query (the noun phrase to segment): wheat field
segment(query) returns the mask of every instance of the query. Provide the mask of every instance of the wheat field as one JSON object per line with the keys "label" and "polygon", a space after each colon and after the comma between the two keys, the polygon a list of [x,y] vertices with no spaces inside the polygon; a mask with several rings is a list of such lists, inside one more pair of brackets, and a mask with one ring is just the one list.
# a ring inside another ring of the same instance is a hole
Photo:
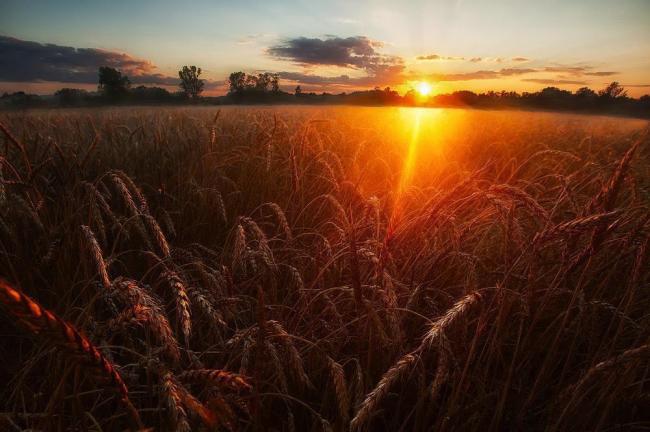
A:
{"label": "wheat field", "polygon": [[0,276],[0,424],[3,430],[64,430],[489,431],[650,430],[650,275],[647,250],[650,233],[650,141],[647,122],[614,118],[534,113],[396,108],[192,107],[55,110],[0,113]]}

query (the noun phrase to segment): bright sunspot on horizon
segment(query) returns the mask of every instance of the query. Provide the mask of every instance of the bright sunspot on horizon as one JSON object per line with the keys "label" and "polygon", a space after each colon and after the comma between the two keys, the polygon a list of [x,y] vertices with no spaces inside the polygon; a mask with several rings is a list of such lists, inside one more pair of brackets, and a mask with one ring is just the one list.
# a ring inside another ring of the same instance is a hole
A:
{"label": "bright sunspot on horizon", "polygon": [[417,91],[420,96],[425,97],[431,94],[432,88],[431,84],[425,81],[422,81],[417,84]]}

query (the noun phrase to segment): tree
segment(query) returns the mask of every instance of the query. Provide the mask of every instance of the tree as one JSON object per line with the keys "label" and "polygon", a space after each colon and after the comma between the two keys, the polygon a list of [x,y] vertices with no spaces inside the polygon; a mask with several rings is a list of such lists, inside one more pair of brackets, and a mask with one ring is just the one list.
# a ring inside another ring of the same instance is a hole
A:
{"label": "tree", "polygon": [[617,82],[612,82],[604,89],[599,92],[599,96],[608,99],[615,99],[621,97],[627,97],[627,91]]}
{"label": "tree", "polygon": [[130,82],[129,78],[116,69],[109,67],[99,67],[99,81],[98,90],[106,97],[114,101],[125,97],[128,93]]}
{"label": "tree", "polygon": [[587,87],[581,87],[575,92],[576,96],[581,98],[588,99],[594,98],[597,96],[596,92],[591,89]]}
{"label": "tree", "polygon": [[229,93],[234,94],[241,94],[245,91],[247,77],[244,72],[238,71],[240,72],[234,72],[230,74],[229,79]]}
{"label": "tree", "polygon": [[271,74],[267,73],[261,73],[263,74],[258,74],[255,85],[255,89],[262,92],[267,92],[272,80],[272,78]]}
{"label": "tree", "polygon": [[204,85],[204,81],[198,77],[201,75],[202,70],[193,65],[191,66],[184,66],[178,73],[179,77],[181,80],[180,87],[188,98],[197,99],[203,90]]}
{"label": "tree", "polygon": [[258,85],[258,80],[256,76],[254,75],[246,75],[245,82],[245,90],[251,91],[256,89]]}
{"label": "tree", "polygon": [[295,96],[300,96],[302,94],[302,90],[300,85],[297,85],[294,92],[295,94]]}

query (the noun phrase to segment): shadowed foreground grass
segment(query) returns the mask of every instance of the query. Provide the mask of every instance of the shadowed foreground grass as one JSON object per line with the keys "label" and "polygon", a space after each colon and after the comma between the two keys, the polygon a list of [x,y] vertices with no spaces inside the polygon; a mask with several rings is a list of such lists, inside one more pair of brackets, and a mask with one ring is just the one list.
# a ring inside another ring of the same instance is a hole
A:
{"label": "shadowed foreground grass", "polygon": [[157,430],[468,430],[646,430],[650,425],[650,294],[648,258],[650,187],[650,143],[645,122],[544,114],[370,108],[158,109],[11,112],[2,114],[0,213],[0,330],[3,342],[0,346],[0,420],[3,430],[118,430],[151,427]]}

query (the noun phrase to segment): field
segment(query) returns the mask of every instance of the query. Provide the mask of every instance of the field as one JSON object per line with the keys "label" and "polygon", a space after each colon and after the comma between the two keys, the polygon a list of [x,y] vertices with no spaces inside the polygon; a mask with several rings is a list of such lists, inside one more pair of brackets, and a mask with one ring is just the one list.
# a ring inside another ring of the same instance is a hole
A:
{"label": "field", "polygon": [[63,110],[0,113],[2,163],[0,197],[0,383],[0,423],[2,430],[283,430],[589,431],[650,430],[650,276],[647,251],[650,234],[650,141],[647,122],[614,118],[531,113],[397,108],[236,108],[197,107]]}

